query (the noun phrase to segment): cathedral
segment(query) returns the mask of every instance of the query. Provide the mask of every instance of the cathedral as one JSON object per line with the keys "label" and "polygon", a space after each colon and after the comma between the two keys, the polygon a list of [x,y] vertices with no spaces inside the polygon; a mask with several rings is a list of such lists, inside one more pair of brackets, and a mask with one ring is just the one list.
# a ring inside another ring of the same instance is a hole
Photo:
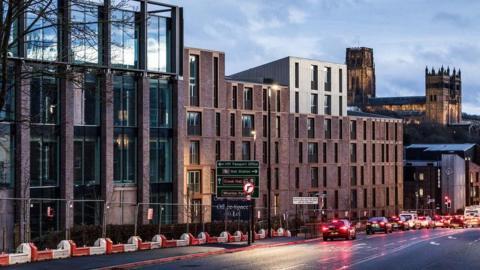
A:
{"label": "cathedral", "polygon": [[425,96],[380,97],[376,97],[375,80],[375,68],[373,54],[373,49],[362,47],[359,48],[347,48],[346,52],[346,56],[348,87],[348,106],[358,107],[364,111],[381,114],[386,114],[402,118],[408,123],[420,123],[425,122],[434,123],[442,125],[456,125],[462,123],[461,95],[461,71],[442,67],[438,70],[425,68]]}

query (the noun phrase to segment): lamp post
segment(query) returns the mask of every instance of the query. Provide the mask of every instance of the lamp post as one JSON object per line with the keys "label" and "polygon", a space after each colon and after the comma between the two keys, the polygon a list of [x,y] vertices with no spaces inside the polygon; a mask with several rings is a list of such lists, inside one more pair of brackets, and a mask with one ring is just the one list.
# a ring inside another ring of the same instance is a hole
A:
{"label": "lamp post", "polygon": [[[248,240],[248,244],[255,242],[254,231],[254,201],[252,198],[250,204],[251,209],[250,214],[250,220]],[[251,134],[253,137],[253,145],[254,151],[253,160],[256,160],[256,131],[252,129]]]}
{"label": "lamp post", "polygon": [[263,83],[272,85],[268,87],[267,110],[267,127],[268,125],[267,134],[267,190],[267,234],[268,238],[271,238],[271,180],[271,95],[272,89],[276,91],[277,87],[272,79],[264,78]]}

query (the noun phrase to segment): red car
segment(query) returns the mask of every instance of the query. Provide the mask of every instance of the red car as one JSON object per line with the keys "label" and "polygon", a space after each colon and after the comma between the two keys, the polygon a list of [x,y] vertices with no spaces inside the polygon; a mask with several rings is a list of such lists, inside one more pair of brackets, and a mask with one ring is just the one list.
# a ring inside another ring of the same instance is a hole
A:
{"label": "red car", "polygon": [[409,227],[407,223],[403,221],[400,217],[396,216],[391,216],[393,217],[388,218],[388,222],[392,224],[392,230],[403,230],[401,231],[409,230]]}
{"label": "red car", "polygon": [[433,222],[433,228],[445,227],[446,225],[445,221],[444,220],[441,216],[437,215],[436,215],[432,218]]}
{"label": "red car", "polygon": [[464,221],[464,217],[462,216],[455,216],[450,220],[449,227],[452,228],[466,228],[466,225]]}
{"label": "red car", "polygon": [[347,240],[354,240],[356,237],[356,230],[354,226],[350,223],[350,221],[343,219],[339,220],[333,220],[328,223],[323,225],[322,228],[322,233],[323,239],[324,241],[336,239],[334,238],[343,238]]}
{"label": "red car", "polygon": [[366,234],[368,235],[373,234],[376,232],[383,232],[387,234],[392,233],[393,229],[391,224],[386,217],[373,217],[368,220],[366,227]]}

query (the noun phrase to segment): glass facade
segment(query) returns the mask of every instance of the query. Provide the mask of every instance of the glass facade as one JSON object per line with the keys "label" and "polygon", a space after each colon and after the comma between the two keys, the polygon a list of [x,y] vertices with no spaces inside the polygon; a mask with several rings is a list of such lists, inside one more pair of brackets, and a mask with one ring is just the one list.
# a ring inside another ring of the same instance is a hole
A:
{"label": "glass facade", "polygon": [[88,1],[80,1],[72,1],[71,8],[71,27],[70,31],[71,35],[71,46],[73,57],[73,61],[77,63],[88,63],[97,64],[99,61],[99,42],[100,38],[99,33],[99,23],[101,20],[99,17],[99,11],[100,7]]}
{"label": "glass facade", "polygon": [[0,187],[13,187],[14,179],[14,140],[13,135],[11,131],[10,125],[6,124],[0,124]]}
{"label": "glass facade", "polygon": [[100,125],[100,104],[101,106],[100,97],[99,84],[96,74],[86,73],[81,75],[81,83],[75,84],[74,89],[74,125]]}
{"label": "glass facade", "polygon": [[59,150],[58,135],[54,126],[33,126],[31,130],[30,153],[30,187],[58,187],[59,165]]}
{"label": "glass facade", "polygon": [[165,80],[150,79],[150,127],[161,128],[172,128],[172,86]]}
{"label": "glass facade", "polygon": [[199,57],[195,55],[190,55],[189,58],[189,71],[190,75],[189,82],[189,101],[190,106],[199,106],[199,60],[198,62]]}
{"label": "glass facade", "polygon": [[57,82],[56,78],[49,76],[35,76],[31,78],[30,93],[30,115],[32,123],[52,124],[56,124],[58,121],[58,114],[59,108],[58,104],[59,100],[59,94],[57,90]]}
{"label": "glass facade", "polygon": [[57,11],[56,13],[57,6],[56,1],[34,1],[31,5],[27,7],[26,18],[26,27],[30,27],[31,30],[25,36],[26,57],[32,59],[51,61],[57,60],[57,35],[58,37],[57,28]]}
{"label": "glass facade", "polygon": [[136,23],[136,13],[131,11],[116,9],[112,9],[111,28],[111,63],[113,67],[130,68],[138,68],[138,26]]}
{"label": "glass facade", "polygon": [[133,76],[114,76],[113,81],[114,103],[114,125],[117,126],[132,127],[136,126],[137,110],[137,95],[136,84],[135,80]]}
{"label": "glass facade", "polygon": [[[15,83],[13,79],[13,76],[10,76],[8,81],[7,82],[7,91],[5,95],[5,101],[4,105],[0,110],[0,122],[9,122],[14,120],[15,118]],[[13,69],[8,69],[8,73],[12,74],[14,72]],[[0,79],[0,87],[2,87],[2,82]]]}
{"label": "glass facade", "polygon": [[163,17],[155,15],[149,15],[147,22],[147,64],[148,70],[163,72],[170,72],[171,70],[170,48],[171,32],[171,27],[170,18]]}
{"label": "glass facade", "polygon": [[151,133],[150,144],[150,183],[165,182],[172,183],[172,143],[171,139],[167,138],[161,138],[153,135],[157,135]]}

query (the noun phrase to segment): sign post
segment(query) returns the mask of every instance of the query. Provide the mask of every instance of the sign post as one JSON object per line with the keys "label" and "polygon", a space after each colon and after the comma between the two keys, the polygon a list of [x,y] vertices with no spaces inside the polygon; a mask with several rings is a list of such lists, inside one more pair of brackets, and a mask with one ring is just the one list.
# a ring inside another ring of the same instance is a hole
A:
{"label": "sign post", "polygon": [[248,201],[250,201],[250,205],[251,211],[249,211],[249,220],[248,241],[248,245],[251,245],[251,243],[253,239],[253,232],[252,228],[253,218],[253,203],[251,200],[251,195],[254,191],[255,186],[254,185],[253,183],[249,182],[248,182],[244,184],[243,189],[243,190],[246,195],[247,202]]}

